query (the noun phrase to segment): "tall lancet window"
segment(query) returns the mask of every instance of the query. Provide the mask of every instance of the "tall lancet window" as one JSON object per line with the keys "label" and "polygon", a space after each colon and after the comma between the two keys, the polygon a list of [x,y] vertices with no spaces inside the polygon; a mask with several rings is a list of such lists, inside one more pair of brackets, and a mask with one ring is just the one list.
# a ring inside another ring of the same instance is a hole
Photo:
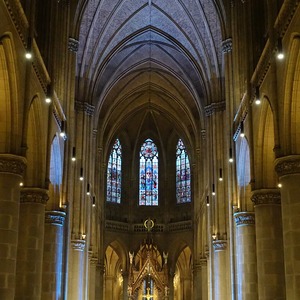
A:
{"label": "tall lancet window", "polygon": [[176,149],[176,194],[177,202],[178,204],[183,203],[191,202],[191,185],[190,164],[188,154],[187,154],[185,146],[182,140],[180,138],[179,140]]}
{"label": "tall lancet window", "polygon": [[158,153],[157,148],[154,142],[150,139],[146,139],[142,146],[141,145],[140,156],[139,193],[139,205],[154,206],[158,206]]}
{"label": "tall lancet window", "polygon": [[121,145],[119,139],[116,139],[110,154],[108,162],[107,171],[107,202],[118,203],[122,202],[121,201],[121,175],[122,154],[122,150]]}

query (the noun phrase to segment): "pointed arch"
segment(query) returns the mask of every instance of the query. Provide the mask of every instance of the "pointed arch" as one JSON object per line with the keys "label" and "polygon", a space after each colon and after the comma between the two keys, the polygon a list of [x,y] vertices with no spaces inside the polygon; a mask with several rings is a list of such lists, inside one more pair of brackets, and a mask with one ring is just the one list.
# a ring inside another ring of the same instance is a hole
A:
{"label": "pointed arch", "polygon": [[121,196],[122,166],[122,147],[119,139],[117,138],[115,141],[110,154],[108,162],[107,171],[107,191],[106,195],[107,202],[117,203],[120,204],[121,202]]}
{"label": "pointed arch", "polygon": [[186,148],[182,140],[180,139],[179,138],[176,148],[176,196],[177,202],[178,204],[191,202],[191,180],[190,163]]}
{"label": "pointed arch", "polygon": [[147,138],[141,147],[140,152],[140,157],[139,180],[139,205],[152,206],[158,206],[158,151],[156,146],[152,139]]}

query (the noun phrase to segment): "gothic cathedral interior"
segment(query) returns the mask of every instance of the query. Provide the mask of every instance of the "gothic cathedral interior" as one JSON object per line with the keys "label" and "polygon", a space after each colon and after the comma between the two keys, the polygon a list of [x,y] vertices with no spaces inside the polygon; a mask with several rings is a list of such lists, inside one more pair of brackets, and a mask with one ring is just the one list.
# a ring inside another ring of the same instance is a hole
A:
{"label": "gothic cathedral interior", "polygon": [[300,188],[300,0],[0,0],[0,300],[300,300],[300,291]]}

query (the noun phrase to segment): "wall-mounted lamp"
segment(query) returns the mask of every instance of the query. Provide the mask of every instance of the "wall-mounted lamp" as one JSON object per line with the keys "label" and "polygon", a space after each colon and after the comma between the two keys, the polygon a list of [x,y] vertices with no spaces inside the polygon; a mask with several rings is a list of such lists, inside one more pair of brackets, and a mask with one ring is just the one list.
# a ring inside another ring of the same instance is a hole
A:
{"label": "wall-mounted lamp", "polygon": [[230,148],[229,151],[229,162],[232,163],[233,161],[233,155],[232,148]]}
{"label": "wall-mounted lamp", "polygon": [[260,95],[259,91],[259,87],[257,85],[255,93],[255,103],[256,105],[260,105],[261,103]]}
{"label": "wall-mounted lamp", "polygon": [[76,161],[76,149],[74,146],[72,149],[72,156],[71,160],[74,161]]}
{"label": "wall-mounted lamp", "polygon": [[45,100],[46,103],[51,103],[52,102],[51,95],[51,86],[49,85],[47,85],[47,88]]}
{"label": "wall-mounted lamp", "polygon": [[209,200],[209,196],[207,194],[206,199],[206,206],[209,207],[210,205]]}
{"label": "wall-mounted lamp", "polygon": [[25,57],[27,60],[31,60],[32,58],[32,39],[29,37],[27,41],[27,45],[26,50]]}
{"label": "wall-mounted lamp", "polygon": [[80,176],[79,178],[82,182],[84,180],[83,173],[83,168],[81,167],[80,172]]}
{"label": "wall-mounted lamp", "polygon": [[244,125],[243,120],[240,124],[240,137],[244,138],[243,137],[245,136],[244,129]]}
{"label": "wall-mounted lamp", "polygon": [[61,121],[61,130],[60,135],[65,141],[67,138],[65,130],[65,121]]}
{"label": "wall-mounted lamp", "polygon": [[282,44],[282,39],[280,38],[278,38],[277,45],[277,57],[280,61],[281,60],[285,57],[284,56]]}
{"label": "wall-mounted lamp", "polygon": [[86,193],[89,197],[90,193],[90,184],[88,182],[87,187],[87,193]]}
{"label": "wall-mounted lamp", "polygon": [[220,167],[219,172],[219,181],[223,181],[222,167],[221,169]]}
{"label": "wall-mounted lamp", "polygon": [[214,197],[215,193],[215,184],[212,184],[212,194]]}

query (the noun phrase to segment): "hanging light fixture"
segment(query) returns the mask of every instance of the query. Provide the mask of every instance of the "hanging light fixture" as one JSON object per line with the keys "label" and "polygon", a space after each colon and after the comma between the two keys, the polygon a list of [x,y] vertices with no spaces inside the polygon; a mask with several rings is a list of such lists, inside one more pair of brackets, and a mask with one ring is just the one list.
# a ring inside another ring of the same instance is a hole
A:
{"label": "hanging light fixture", "polygon": [[92,203],[92,207],[95,207],[96,205],[96,200],[95,196],[93,196]]}
{"label": "hanging light fixture", "polygon": [[74,146],[72,149],[72,158],[71,159],[73,162],[76,161],[76,149]]}
{"label": "hanging light fixture", "polygon": [[255,96],[255,103],[256,105],[260,105],[261,103],[260,95],[259,90],[259,86],[256,87]]}
{"label": "hanging light fixture", "polygon": [[280,38],[278,38],[277,45],[277,58],[280,60],[284,59],[284,56],[282,44],[282,39]]}
{"label": "hanging light fixture", "polygon": [[83,173],[83,169],[81,166],[80,173],[80,178],[79,176],[80,181],[83,181],[84,180]]}
{"label": "hanging light fixture", "polygon": [[232,148],[230,148],[229,151],[229,162],[232,163],[233,161],[233,155]]}
{"label": "hanging light fixture", "polygon": [[215,184],[212,184],[212,195],[215,196]]}
{"label": "hanging light fixture", "polygon": [[60,135],[65,141],[67,138],[65,130],[65,121],[61,121],[61,130]]}
{"label": "hanging light fixture", "polygon": [[221,169],[220,167],[219,172],[219,181],[223,181],[222,167]]}
{"label": "hanging light fixture", "polygon": [[206,206],[209,207],[210,206],[209,197],[207,194],[206,199]]}
{"label": "hanging light fixture", "polygon": [[31,60],[32,58],[32,39],[29,37],[28,37],[26,50],[25,57],[27,60]]}
{"label": "hanging light fixture", "polygon": [[48,103],[48,104],[52,102],[51,95],[51,86],[50,85],[51,84],[47,85],[47,89],[46,93],[45,102]]}
{"label": "hanging light fixture", "polygon": [[243,137],[245,136],[244,129],[244,125],[243,120],[240,124],[240,137],[244,138]]}
{"label": "hanging light fixture", "polygon": [[87,187],[87,193],[86,193],[89,197],[90,193],[90,184],[88,182]]}

